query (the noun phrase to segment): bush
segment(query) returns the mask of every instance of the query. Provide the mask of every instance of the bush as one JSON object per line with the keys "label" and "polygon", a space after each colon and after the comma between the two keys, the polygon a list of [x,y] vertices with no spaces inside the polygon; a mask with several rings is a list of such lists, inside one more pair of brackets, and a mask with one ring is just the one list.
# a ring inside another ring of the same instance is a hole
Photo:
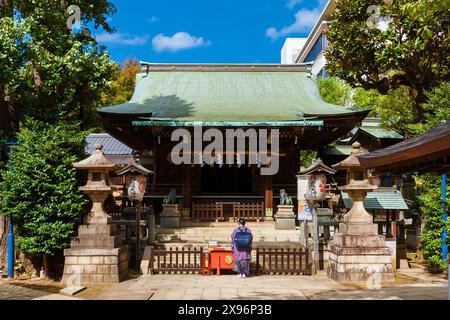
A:
{"label": "bush", "polygon": [[[442,234],[445,226],[442,213],[442,197],[441,178],[442,177],[430,174],[419,176],[416,177],[417,192],[418,192],[415,200],[419,209],[419,213],[425,218],[425,227],[422,231],[420,238],[425,258],[430,267],[434,269],[446,270],[446,262],[442,258]],[[450,187],[447,185],[447,209],[450,202]]]}
{"label": "bush", "polygon": [[76,125],[58,124],[49,126],[44,123],[32,120],[27,120],[23,129],[18,135],[18,144],[15,152],[10,155],[14,164],[12,172],[5,171],[1,172],[0,185],[0,197],[2,201],[0,207],[0,212],[12,219],[15,225],[19,250],[31,256],[43,256],[52,255],[59,250],[67,248],[74,233],[76,225],[76,219],[86,211],[88,202],[84,195],[77,189],[77,171],[72,165],[80,155],[84,154],[84,135],[78,132]]}

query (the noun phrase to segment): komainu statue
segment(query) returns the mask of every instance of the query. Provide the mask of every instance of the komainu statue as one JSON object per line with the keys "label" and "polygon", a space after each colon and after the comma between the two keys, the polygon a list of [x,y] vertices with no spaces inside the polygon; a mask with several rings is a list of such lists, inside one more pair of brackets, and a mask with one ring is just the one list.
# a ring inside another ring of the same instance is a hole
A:
{"label": "komainu statue", "polygon": [[285,189],[281,189],[280,192],[280,205],[293,205],[293,201],[291,196],[290,196],[286,193]]}
{"label": "komainu statue", "polygon": [[167,196],[164,198],[163,203],[166,204],[175,204],[177,203],[176,198],[176,189],[174,189],[172,188]]}

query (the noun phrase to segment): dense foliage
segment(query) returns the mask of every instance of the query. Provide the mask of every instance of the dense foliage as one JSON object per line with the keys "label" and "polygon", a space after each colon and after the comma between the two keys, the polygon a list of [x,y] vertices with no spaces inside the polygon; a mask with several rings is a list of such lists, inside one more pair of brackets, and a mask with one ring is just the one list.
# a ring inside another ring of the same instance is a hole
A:
{"label": "dense foliage", "polygon": [[0,189],[1,202],[0,207],[1,212],[13,220],[18,236],[18,244],[20,250],[30,255],[52,255],[57,250],[68,247],[70,237],[74,234],[76,220],[86,209],[87,201],[83,194],[77,190],[77,171],[72,165],[84,152],[84,135],[80,133],[76,134],[73,125],[61,124],[56,124],[49,126],[44,123],[29,119],[25,124],[25,128],[18,135],[18,144],[11,156],[13,163],[12,172],[6,171],[1,172]]}
{"label": "dense foliage", "polygon": [[[103,47],[99,46],[87,30],[69,28],[72,12],[68,10],[69,5],[66,1],[48,0],[19,1],[3,0],[0,4],[1,19],[0,26],[0,104],[1,131],[5,134],[11,136],[18,132],[20,121],[27,116],[50,123],[61,121],[80,121],[83,125],[86,118],[86,109],[95,104],[100,98],[103,91],[114,78],[114,63],[109,60],[109,56]],[[79,7],[81,11],[81,25],[86,26],[90,23],[107,31],[114,31],[106,20],[109,15],[115,12],[114,6],[107,0],[96,1],[76,0],[69,3]]]}
{"label": "dense foliage", "polygon": [[[80,0],[68,1],[50,0],[26,0],[22,1],[2,0],[0,4],[0,102],[0,136],[7,140],[18,139],[17,153],[13,154],[14,168],[12,175],[3,171],[0,181],[1,214],[11,217],[15,223],[20,250],[31,255],[52,255],[58,250],[67,246],[74,231],[76,221],[86,204],[86,199],[77,190],[76,172],[70,164],[83,156],[84,144],[83,130],[100,126],[94,109],[100,106],[103,96],[117,75],[117,65],[110,60],[105,48],[97,44],[87,27],[101,28],[107,32],[114,32],[107,19],[110,15],[115,13],[115,8],[111,1],[105,0],[94,1]],[[77,6],[80,10],[80,21],[75,21]],[[2,243],[5,235],[0,234]]]}
{"label": "dense foliage", "polygon": [[353,88],[344,81],[336,78],[331,77],[318,79],[318,85],[322,97],[326,102],[354,108],[373,109],[369,116],[375,116],[380,118],[384,128],[396,131],[408,138],[424,132],[431,129],[437,125],[450,119],[450,82],[443,82],[437,87],[425,93],[428,100],[420,106],[423,110],[423,120],[419,123],[415,123],[414,118],[414,101],[406,87],[402,86],[394,90],[390,90],[387,95],[381,95],[375,90],[366,90],[362,88]]}
{"label": "dense foliage", "polygon": [[[382,95],[374,90],[367,90],[360,88],[352,88],[342,80],[334,78],[318,79],[319,88],[323,99],[330,103],[359,108],[370,108],[374,111],[370,114],[381,118],[383,127],[400,132],[408,138],[425,132],[446,121],[450,121],[450,82],[444,82],[426,94],[428,101],[420,106],[424,111],[424,118],[422,123],[414,123],[413,108],[414,102],[407,88],[403,86],[391,91],[386,95]],[[442,213],[442,200],[441,177],[432,174],[414,176],[416,187],[416,194],[413,207],[407,212],[418,216],[425,221],[421,236],[421,244],[424,255],[428,264],[435,270],[444,270],[445,263],[442,259],[442,235],[444,228]],[[450,208],[450,187],[447,192],[447,208]],[[447,227],[450,232],[450,218]]]}
{"label": "dense foliage", "polygon": [[103,93],[101,101],[102,106],[108,106],[120,104],[126,102],[130,100],[133,94],[136,82],[136,74],[140,72],[141,68],[139,62],[134,58],[128,58],[125,62],[121,70],[119,65],[116,65],[115,71],[116,75],[115,76],[116,80],[113,81],[111,85],[106,92]]}
{"label": "dense foliage", "polygon": [[[416,176],[415,178],[417,189],[417,195],[415,201],[417,213],[420,214],[425,221],[425,226],[421,233],[421,237],[422,249],[427,262],[432,268],[445,271],[446,269],[446,262],[442,258],[442,234],[445,228],[450,231],[449,227],[450,223],[448,223],[446,227],[443,220],[442,205],[443,200],[442,197],[441,177],[430,174],[420,176]],[[446,207],[449,208],[450,202],[450,186],[447,186],[447,198]]]}
{"label": "dense foliage", "polygon": [[[423,104],[427,99],[425,93],[436,87],[442,82],[450,80],[450,60],[448,56],[450,45],[449,29],[450,21],[450,1],[420,0],[400,0],[396,1],[374,0],[341,0],[336,2],[336,9],[332,16],[333,22],[328,34],[330,45],[326,53],[329,65],[328,70],[330,74],[344,80],[352,86],[359,86],[365,89],[374,89],[384,95],[402,86],[406,87],[414,100],[413,111],[414,123],[423,122]],[[379,13],[374,9],[379,8]]]}

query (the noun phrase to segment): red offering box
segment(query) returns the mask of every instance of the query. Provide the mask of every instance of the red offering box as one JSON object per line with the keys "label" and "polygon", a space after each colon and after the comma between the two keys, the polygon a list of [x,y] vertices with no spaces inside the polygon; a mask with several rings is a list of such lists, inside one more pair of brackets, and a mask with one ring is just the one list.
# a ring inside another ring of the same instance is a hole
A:
{"label": "red offering box", "polygon": [[206,261],[203,261],[203,274],[211,275],[211,269],[217,269],[217,275],[221,275],[221,270],[232,270],[234,265],[233,251],[223,248],[217,248],[212,251],[208,253],[208,265],[206,270]]}

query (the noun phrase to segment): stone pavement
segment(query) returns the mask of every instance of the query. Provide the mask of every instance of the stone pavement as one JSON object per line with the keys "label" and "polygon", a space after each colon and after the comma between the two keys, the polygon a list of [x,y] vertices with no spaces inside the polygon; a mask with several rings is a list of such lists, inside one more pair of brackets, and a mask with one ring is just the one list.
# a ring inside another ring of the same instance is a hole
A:
{"label": "stone pavement", "polygon": [[398,275],[395,283],[383,284],[376,290],[369,290],[366,283],[338,283],[328,278],[322,270],[319,274],[312,276],[285,276],[269,275],[240,279],[233,275],[212,276],[190,275],[143,275],[118,284],[105,286],[97,288],[91,287],[74,297],[66,296],[28,288],[22,286],[10,284],[5,281],[0,281],[0,300],[36,299],[41,300],[93,299],[98,300],[237,300],[369,300],[387,299],[392,300],[447,300],[447,280],[442,278],[415,271]]}
{"label": "stone pavement", "polygon": [[79,300],[78,298],[72,297],[56,294],[50,294],[47,292],[28,288],[16,285],[11,285],[4,281],[0,281],[0,300]]}
{"label": "stone pavement", "polygon": [[[240,279],[233,275],[212,276],[190,275],[144,275],[137,279],[130,280],[113,287],[97,299],[108,297],[118,299],[143,299],[150,290],[154,293],[147,297],[152,300],[235,300],[239,299],[258,300],[357,300],[374,299],[421,300],[447,300],[447,288],[446,281],[425,282],[412,278],[405,284],[390,284],[384,285],[378,290],[369,290],[363,285],[359,287],[352,284],[339,284],[329,278],[322,272],[314,276],[283,276],[269,275]],[[120,292],[125,289],[124,294]]]}
{"label": "stone pavement", "polygon": [[267,276],[249,277],[244,279],[240,279],[233,275],[212,276],[190,275],[147,275],[141,277],[136,283],[136,288],[152,288],[155,292],[151,299],[154,300],[216,300],[253,299],[282,300],[306,300],[307,298],[301,291],[307,289],[320,292],[341,288],[338,284],[322,275],[313,277],[303,276]]}

